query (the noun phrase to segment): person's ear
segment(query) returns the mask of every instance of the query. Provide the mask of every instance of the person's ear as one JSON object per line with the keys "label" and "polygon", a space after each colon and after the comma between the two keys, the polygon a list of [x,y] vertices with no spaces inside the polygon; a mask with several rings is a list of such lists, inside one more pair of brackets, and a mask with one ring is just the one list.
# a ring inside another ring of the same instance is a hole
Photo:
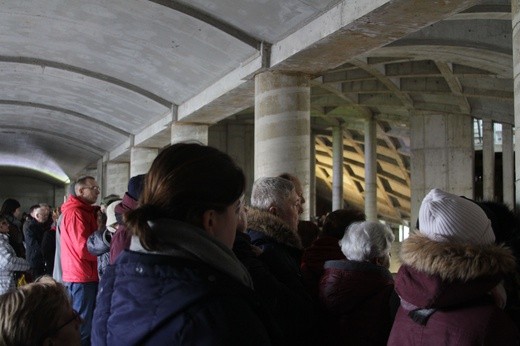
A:
{"label": "person's ear", "polygon": [[208,233],[213,235],[213,231],[215,220],[214,221],[216,211],[214,210],[206,210],[202,215],[202,228]]}
{"label": "person's ear", "polygon": [[271,206],[270,208],[269,206],[268,212],[276,216],[278,216],[278,212],[276,206]]}

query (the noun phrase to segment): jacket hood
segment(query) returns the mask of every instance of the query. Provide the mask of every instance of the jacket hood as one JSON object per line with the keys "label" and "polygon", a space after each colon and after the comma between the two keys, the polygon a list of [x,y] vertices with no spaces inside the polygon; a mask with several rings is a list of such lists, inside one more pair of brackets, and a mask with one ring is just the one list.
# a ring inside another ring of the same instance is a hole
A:
{"label": "jacket hood", "polygon": [[147,222],[154,234],[162,244],[166,245],[166,249],[159,251],[149,251],[143,248],[137,236],[132,237],[130,250],[146,253],[160,254],[202,262],[228,275],[244,285],[253,288],[252,280],[248,271],[229,248],[215,238],[209,235],[201,229],[187,223],[171,219],[159,219]]}
{"label": "jacket hood", "polygon": [[294,248],[303,249],[301,241],[297,234],[291,230],[289,226],[280,218],[268,212],[253,208],[249,208],[247,215],[248,227],[249,228],[261,233],[273,239],[277,242]]}
{"label": "jacket hood", "polygon": [[127,193],[126,192],[121,201],[121,202],[116,205],[114,210],[115,212],[116,219],[119,223],[123,223],[124,214],[128,212],[136,209],[138,205],[138,201],[136,200],[131,196]]}
{"label": "jacket hood", "polygon": [[444,281],[462,281],[464,282],[486,276],[504,275],[515,270],[516,262],[511,250],[501,245],[489,244],[482,245],[460,244],[445,242],[435,242],[420,234],[413,234],[402,243],[400,255],[402,263],[426,274],[438,276]]}
{"label": "jacket hood", "polygon": [[389,292],[393,291],[394,283],[392,276],[388,269],[368,262],[361,262],[344,260],[325,261],[324,268],[324,272],[320,284],[320,297],[330,311],[337,314],[355,310],[379,294],[388,295]]}
{"label": "jacket hood", "polygon": [[321,271],[325,262],[329,260],[337,260],[346,259],[340,248],[337,238],[325,235],[315,240],[311,246],[304,251],[302,258],[302,263],[311,266],[316,266]]}
{"label": "jacket hood", "polygon": [[99,206],[91,205],[77,197],[72,195],[70,195],[66,202],[62,205],[61,209],[62,213],[74,208],[79,208],[84,210],[88,212],[91,212],[99,210]]}

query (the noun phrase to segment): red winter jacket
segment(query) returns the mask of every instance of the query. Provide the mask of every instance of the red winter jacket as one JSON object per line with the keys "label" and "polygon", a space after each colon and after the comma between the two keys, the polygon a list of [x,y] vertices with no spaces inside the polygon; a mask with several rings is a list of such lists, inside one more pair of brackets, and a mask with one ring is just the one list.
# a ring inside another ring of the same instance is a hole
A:
{"label": "red winter jacket", "polygon": [[301,262],[301,272],[309,291],[314,299],[318,299],[318,288],[320,279],[324,271],[324,262],[331,260],[341,260],[346,258],[341,251],[339,244],[339,240],[335,237],[324,235],[314,241],[311,246],[304,251]]}
{"label": "red winter jacket", "polygon": [[391,273],[384,267],[367,262],[362,262],[346,260],[338,260],[336,261],[326,261],[324,268],[324,274],[320,282],[320,299],[327,313],[328,322],[326,333],[331,345],[386,345],[393,321],[390,306],[391,297],[394,291],[394,283]]}
{"label": "red winter jacket", "polygon": [[66,202],[61,206],[62,214],[62,219],[60,227],[61,253],[62,278],[64,282],[72,282],[81,283],[98,281],[97,266],[97,257],[93,255],[88,251],[86,246],[88,237],[97,229],[97,213],[99,207],[91,205],[75,196],[70,196]]}
{"label": "red winter jacket", "polygon": [[401,305],[395,319],[387,345],[454,345],[461,346],[468,345],[520,345],[520,335],[516,327],[503,310],[496,306],[488,292],[499,283],[504,274],[515,269],[515,260],[509,250],[495,244],[483,245],[457,244],[446,242],[434,242],[422,235],[416,234],[404,241],[401,248],[401,259],[403,263],[395,279],[395,288],[401,299]]}

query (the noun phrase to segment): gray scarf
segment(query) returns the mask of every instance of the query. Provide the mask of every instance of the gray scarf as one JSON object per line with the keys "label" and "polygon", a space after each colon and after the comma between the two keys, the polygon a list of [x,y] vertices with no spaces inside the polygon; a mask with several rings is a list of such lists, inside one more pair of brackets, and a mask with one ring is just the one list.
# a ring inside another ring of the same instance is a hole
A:
{"label": "gray scarf", "polygon": [[143,248],[138,237],[132,236],[130,250],[145,253],[168,255],[193,260],[200,261],[234,278],[248,287],[253,288],[252,280],[247,270],[230,249],[203,230],[187,223],[171,219],[160,219],[147,222],[159,240],[167,245],[168,249],[160,251],[149,251]]}

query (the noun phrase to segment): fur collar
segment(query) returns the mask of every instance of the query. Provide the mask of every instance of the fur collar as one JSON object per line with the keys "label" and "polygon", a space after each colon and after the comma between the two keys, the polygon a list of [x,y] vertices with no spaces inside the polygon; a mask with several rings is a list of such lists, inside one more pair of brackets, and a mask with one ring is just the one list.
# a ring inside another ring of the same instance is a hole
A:
{"label": "fur collar", "polygon": [[277,242],[286,245],[300,249],[303,248],[299,237],[295,232],[291,231],[290,227],[280,218],[268,212],[253,208],[249,208],[247,214],[248,228],[249,228],[264,234],[272,238]]}
{"label": "fur collar", "polygon": [[460,244],[444,242],[435,242],[421,234],[417,233],[412,235],[402,243],[400,255],[402,263],[430,275],[439,275],[442,280],[452,281],[459,280],[466,281],[480,277],[491,275],[504,274],[515,270],[515,259],[510,249],[500,245],[491,244],[487,245],[480,245]]}

